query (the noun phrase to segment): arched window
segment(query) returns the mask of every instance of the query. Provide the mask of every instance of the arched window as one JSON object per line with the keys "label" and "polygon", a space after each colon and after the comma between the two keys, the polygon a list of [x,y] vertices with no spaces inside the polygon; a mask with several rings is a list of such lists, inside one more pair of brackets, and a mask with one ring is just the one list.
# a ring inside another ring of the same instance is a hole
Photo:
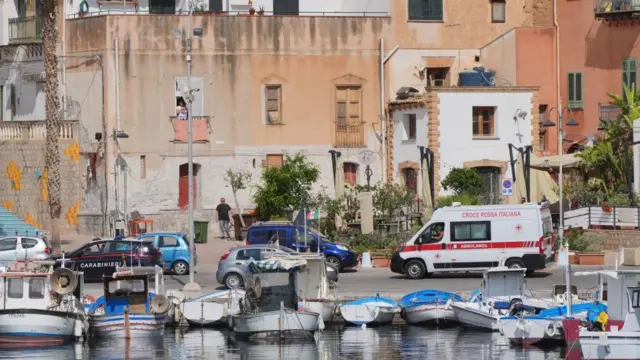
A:
{"label": "arched window", "polygon": [[[189,200],[188,195],[188,189],[189,185],[188,178],[188,164],[186,163],[180,165],[179,170],[179,188],[178,207],[181,209],[187,209]],[[196,208],[198,191],[197,190],[197,176],[199,172],[201,165],[193,163],[193,205],[194,209]]]}
{"label": "arched window", "polygon": [[407,188],[410,191],[415,194],[417,194],[417,177],[418,173],[416,169],[414,168],[404,168],[402,171],[403,176],[404,180],[404,184]]}
{"label": "arched window", "polygon": [[355,185],[357,184],[358,164],[346,162],[343,165],[344,180],[345,184]]}

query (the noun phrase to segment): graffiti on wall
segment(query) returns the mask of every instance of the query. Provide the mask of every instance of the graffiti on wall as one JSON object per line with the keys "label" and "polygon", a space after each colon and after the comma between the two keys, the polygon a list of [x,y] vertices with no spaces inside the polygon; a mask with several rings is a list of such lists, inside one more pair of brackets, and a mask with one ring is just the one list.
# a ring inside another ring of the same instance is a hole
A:
{"label": "graffiti on wall", "polygon": [[75,205],[68,208],[68,210],[66,214],[66,218],[69,225],[78,225],[78,213],[80,209],[80,201],[76,201]]}
{"label": "graffiti on wall", "polygon": [[13,210],[13,202],[11,201],[3,201],[2,204],[2,208],[3,206],[6,210],[11,211]]}
{"label": "graffiti on wall", "polygon": [[40,188],[41,200],[45,202],[49,201],[48,200],[48,187],[47,183],[48,179],[48,173],[47,169],[45,169],[42,175],[39,179],[40,184]]}
{"label": "graffiti on wall", "polygon": [[6,169],[8,177],[11,180],[12,184],[12,189],[15,190],[21,190],[22,188],[22,172],[20,168],[18,167],[14,161],[10,161]]}
{"label": "graffiti on wall", "polygon": [[80,159],[80,148],[79,144],[75,143],[65,149],[64,152],[65,156],[67,156],[73,161],[79,161]]}

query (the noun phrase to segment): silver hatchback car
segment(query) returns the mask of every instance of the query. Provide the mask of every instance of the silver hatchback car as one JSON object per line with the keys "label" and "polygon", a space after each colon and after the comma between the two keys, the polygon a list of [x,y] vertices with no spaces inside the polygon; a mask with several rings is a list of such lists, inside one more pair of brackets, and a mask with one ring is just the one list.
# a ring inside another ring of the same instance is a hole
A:
{"label": "silver hatchback car", "polygon": [[0,266],[7,266],[10,262],[18,260],[45,260],[49,259],[52,251],[52,245],[44,238],[21,236],[13,236],[0,238]]}
{"label": "silver hatchback car", "polygon": [[[275,247],[272,245],[261,244],[257,245],[252,245],[237,247],[232,249],[220,258],[216,275],[217,282],[229,288],[243,287],[243,280],[247,274],[245,265],[252,259],[257,262],[264,259],[272,254],[280,253],[294,255],[298,253],[286,247]],[[332,265],[327,262],[327,276],[330,281],[338,282],[338,270]]]}

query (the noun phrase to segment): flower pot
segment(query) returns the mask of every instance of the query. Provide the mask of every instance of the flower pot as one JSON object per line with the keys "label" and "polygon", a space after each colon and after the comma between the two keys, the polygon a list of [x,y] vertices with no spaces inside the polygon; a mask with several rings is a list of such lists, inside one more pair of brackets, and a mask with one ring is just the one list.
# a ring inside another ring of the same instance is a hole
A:
{"label": "flower pot", "polygon": [[255,15],[256,10],[254,8],[250,8],[249,10],[249,14],[251,15]]}
{"label": "flower pot", "polygon": [[578,259],[578,263],[581,265],[604,265],[604,261],[605,255],[604,253],[580,253],[578,254],[577,255]]}
{"label": "flower pot", "polygon": [[568,260],[570,264],[579,264],[579,259],[577,255],[578,254],[571,254],[570,252],[569,257],[569,259]]}
{"label": "flower pot", "polygon": [[608,206],[604,206],[604,204],[601,208],[603,212],[607,213],[611,213],[612,211],[612,207]]}
{"label": "flower pot", "polygon": [[386,256],[373,256],[372,259],[372,264],[374,268],[389,268],[390,266],[390,259]]}

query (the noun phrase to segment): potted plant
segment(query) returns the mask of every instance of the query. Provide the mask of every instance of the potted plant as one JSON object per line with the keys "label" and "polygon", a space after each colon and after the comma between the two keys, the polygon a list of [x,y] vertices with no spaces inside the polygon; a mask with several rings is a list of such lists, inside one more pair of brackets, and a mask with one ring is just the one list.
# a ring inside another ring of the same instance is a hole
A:
{"label": "potted plant", "polygon": [[265,12],[264,7],[265,6],[260,6],[260,7],[258,11],[258,15],[263,16]]}
{"label": "potted plant", "polygon": [[580,265],[604,265],[605,257],[605,253],[600,250],[599,242],[600,244],[603,239],[601,236],[593,233],[587,233],[589,234],[584,234],[582,240],[584,244],[583,248],[579,249],[576,253],[577,258]]}
{"label": "potted plant", "polygon": [[376,252],[372,252],[371,258],[372,260],[372,264],[374,268],[386,268],[390,267],[391,261],[390,256],[391,258],[390,254],[380,253]]}
{"label": "potted plant", "polygon": [[250,6],[249,10],[249,14],[252,15],[254,15],[256,11],[254,7],[252,6],[254,1],[250,0],[248,2],[249,7]]}
{"label": "potted plant", "polygon": [[612,207],[610,206],[609,205],[607,200],[605,198],[603,201],[602,199],[601,205],[602,211],[606,213],[611,213],[612,211]]}

